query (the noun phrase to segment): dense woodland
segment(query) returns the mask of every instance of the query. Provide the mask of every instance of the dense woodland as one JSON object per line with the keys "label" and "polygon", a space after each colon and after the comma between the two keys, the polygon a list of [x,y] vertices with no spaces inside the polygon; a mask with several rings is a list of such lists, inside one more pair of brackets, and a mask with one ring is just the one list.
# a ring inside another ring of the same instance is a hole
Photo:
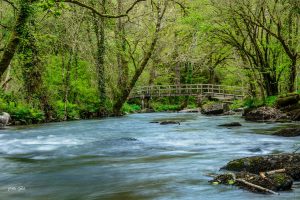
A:
{"label": "dense woodland", "polygon": [[[132,89],[136,86],[193,83],[206,83],[243,86],[247,91],[248,99],[260,99],[264,102],[277,95],[299,91],[299,82],[298,78],[299,31],[300,1],[296,0],[97,0],[0,0],[0,69],[1,83],[0,110],[10,113],[15,120],[19,120],[23,123],[33,123],[97,117],[112,115],[119,115],[126,111],[137,109],[137,105],[129,105],[126,101]],[[158,109],[165,104],[188,105],[187,98],[152,99],[151,106]],[[193,104],[192,97],[189,102]]]}

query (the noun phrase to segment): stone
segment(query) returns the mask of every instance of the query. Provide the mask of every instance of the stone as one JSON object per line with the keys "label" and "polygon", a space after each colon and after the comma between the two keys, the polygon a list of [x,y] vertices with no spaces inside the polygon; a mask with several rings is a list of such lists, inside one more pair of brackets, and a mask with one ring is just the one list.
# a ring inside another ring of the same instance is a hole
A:
{"label": "stone", "polygon": [[249,109],[245,109],[243,115],[246,120],[251,121],[276,121],[289,118],[288,117],[288,116],[278,109],[270,107],[258,107],[260,108]]}
{"label": "stone", "polygon": [[294,121],[300,121],[300,109],[296,109],[294,110],[293,110],[287,113],[288,116],[290,116],[290,119]]}
{"label": "stone", "polygon": [[232,127],[243,126],[238,122],[230,122],[232,123],[227,123],[219,125],[218,126],[228,127]]}
{"label": "stone", "polygon": [[202,106],[202,108],[201,113],[207,115],[216,115],[223,114],[224,112],[224,107],[222,103],[214,103],[212,104],[206,104]]}
{"label": "stone", "polygon": [[291,137],[300,136],[300,128],[284,128],[280,130],[275,132],[276,133],[271,134],[273,135],[287,137]]}
{"label": "stone", "polygon": [[8,113],[4,112],[3,112],[1,116],[0,114],[0,127],[2,127],[2,128],[6,126],[8,123],[10,119],[10,115]]}
{"label": "stone", "polygon": [[159,123],[161,124],[159,125],[165,125],[172,124],[176,124],[180,125],[180,122],[176,121],[163,121]]}
{"label": "stone", "polygon": [[[300,153],[287,153],[283,154],[279,154],[260,156],[247,157],[239,159],[236,159],[229,162],[223,167],[220,169],[223,169],[231,171],[241,172],[242,171],[246,171],[250,173],[259,174],[259,172],[264,172],[281,169],[287,169],[287,174],[291,176],[295,181],[299,181],[300,175]],[[299,170],[294,170],[297,169]]]}

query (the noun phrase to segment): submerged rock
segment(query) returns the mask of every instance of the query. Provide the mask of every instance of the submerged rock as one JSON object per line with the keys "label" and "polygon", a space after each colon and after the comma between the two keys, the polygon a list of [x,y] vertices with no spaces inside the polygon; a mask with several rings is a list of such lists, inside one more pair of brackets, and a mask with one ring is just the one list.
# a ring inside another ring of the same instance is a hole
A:
{"label": "submerged rock", "polygon": [[129,141],[138,141],[138,139],[131,137],[123,137],[121,138],[120,139],[120,140]]}
{"label": "submerged rock", "polygon": [[165,125],[172,124],[176,124],[180,125],[180,122],[176,121],[163,121],[159,123],[161,124],[159,125]]}
{"label": "submerged rock", "polygon": [[244,112],[243,116],[244,116],[246,120],[253,121],[276,121],[289,118],[287,117],[288,116],[278,109],[270,107],[258,107],[260,108],[250,109],[246,109]]}
{"label": "submerged rock", "polygon": [[300,136],[300,128],[285,128],[283,129],[282,129],[272,134],[273,135],[281,136],[286,137],[293,137]]}
{"label": "submerged rock", "polygon": [[238,122],[230,122],[232,123],[227,123],[219,125],[218,126],[228,127],[232,127],[243,126]]}

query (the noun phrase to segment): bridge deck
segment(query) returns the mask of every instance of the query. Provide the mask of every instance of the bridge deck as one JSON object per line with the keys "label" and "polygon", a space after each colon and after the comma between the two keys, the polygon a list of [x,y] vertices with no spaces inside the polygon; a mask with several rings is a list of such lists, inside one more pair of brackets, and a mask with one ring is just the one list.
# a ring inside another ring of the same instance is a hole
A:
{"label": "bridge deck", "polygon": [[142,98],[157,97],[180,96],[210,96],[224,101],[228,100],[239,99],[244,99],[244,90],[242,87],[230,86],[221,85],[205,84],[182,84],[180,85],[161,85],[145,86],[134,88],[131,93],[129,98]]}

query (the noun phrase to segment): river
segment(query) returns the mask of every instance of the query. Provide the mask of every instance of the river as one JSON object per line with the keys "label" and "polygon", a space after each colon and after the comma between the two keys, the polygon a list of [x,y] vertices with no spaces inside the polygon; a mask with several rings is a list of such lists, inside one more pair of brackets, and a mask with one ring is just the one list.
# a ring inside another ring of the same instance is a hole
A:
{"label": "river", "polygon": [[[232,159],[249,156],[283,152],[291,152],[299,142],[299,138],[285,138],[268,135],[256,134],[274,128],[282,124],[254,123],[246,122],[238,116],[215,116],[211,117],[190,113],[153,113],[149,114],[133,114],[118,118],[108,118],[100,120],[87,120],[47,124],[23,127],[10,127],[0,131],[0,199],[7,200],[127,200],[138,200],[151,199],[160,200],[175,199],[232,200],[291,199],[300,200],[300,184],[296,183],[292,191],[288,192],[281,192],[280,196],[255,194],[229,186],[219,185],[215,186],[208,183],[211,177],[207,176],[212,173],[219,173],[219,168]],[[182,121],[180,125],[161,125],[149,122],[170,119]],[[229,129],[216,125],[233,121],[239,121],[244,126]]]}

